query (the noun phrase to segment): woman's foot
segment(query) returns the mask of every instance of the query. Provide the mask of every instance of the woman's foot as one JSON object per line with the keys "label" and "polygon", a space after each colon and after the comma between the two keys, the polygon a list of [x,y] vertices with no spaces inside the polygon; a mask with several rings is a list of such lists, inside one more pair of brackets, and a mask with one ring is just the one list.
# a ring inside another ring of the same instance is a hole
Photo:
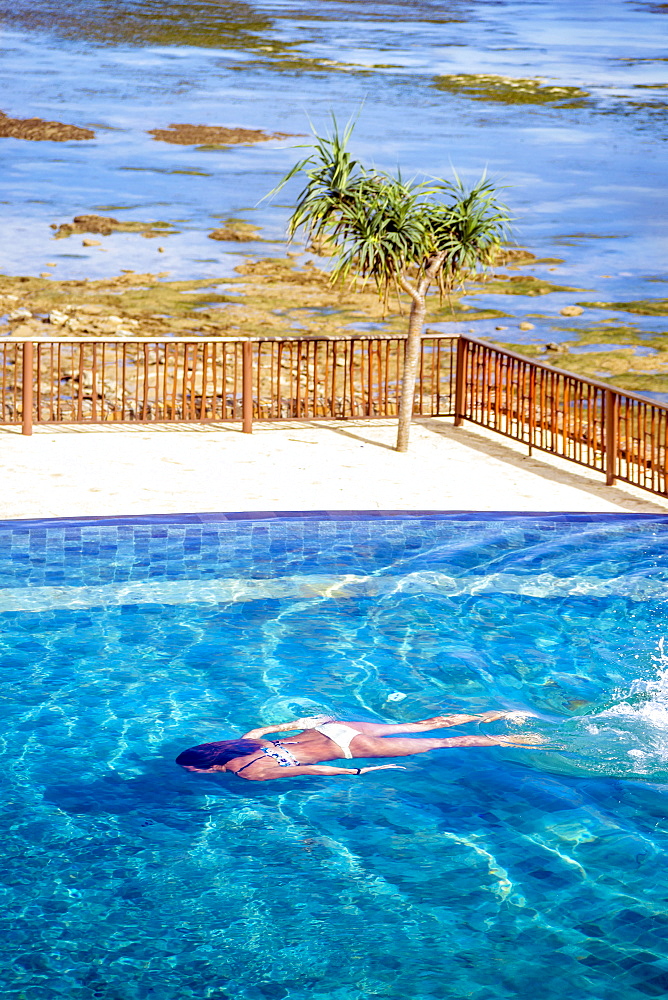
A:
{"label": "woman's foot", "polygon": [[522,745],[531,746],[543,744],[546,740],[542,737],[536,734],[519,734],[513,735],[495,737],[496,742],[501,745]]}
{"label": "woman's foot", "polygon": [[503,719],[515,722],[522,722],[529,718],[535,717],[532,713],[519,711],[488,711],[477,716],[481,723],[487,723]]}

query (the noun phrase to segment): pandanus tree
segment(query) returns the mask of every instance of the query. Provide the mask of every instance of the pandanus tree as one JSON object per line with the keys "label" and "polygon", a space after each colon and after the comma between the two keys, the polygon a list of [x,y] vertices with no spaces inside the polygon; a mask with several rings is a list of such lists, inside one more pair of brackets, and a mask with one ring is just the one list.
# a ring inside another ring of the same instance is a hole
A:
{"label": "pandanus tree", "polygon": [[485,175],[469,190],[458,180],[407,181],[373,168],[367,168],[351,157],[348,146],[353,126],[349,124],[341,133],[335,121],[330,136],[314,135],[310,155],[296,163],[271,194],[279,190],[298,173],[307,180],[288,223],[291,237],[301,230],[309,244],[327,247],[335,262],[330,276],[333,282],[349,279],[373,282],[386,303],[391,294],[409,296],[410,310],[400,395],[397,451],[406,452],[414,404],[416,379],[429,290],[434,284],[443,296],[491,262],[506,233],[510,219],[506,207],[498,201],[495,188]]}

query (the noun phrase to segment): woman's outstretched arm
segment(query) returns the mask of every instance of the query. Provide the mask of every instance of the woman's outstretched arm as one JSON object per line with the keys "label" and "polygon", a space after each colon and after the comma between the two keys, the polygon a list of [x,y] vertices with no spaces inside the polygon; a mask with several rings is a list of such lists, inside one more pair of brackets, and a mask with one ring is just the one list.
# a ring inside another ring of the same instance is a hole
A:
{"label": "woman's outstretched arm", "polygon": [[275,725],[255,728],[243,734],[242,738],[255,739],[260,739],[269,734],[293,731],[303,728],[297,725],[296,722],[283,723]]}
{"label": "woman's outstretched arm", "polygon": [[304,765],[272,768],[255,774],[239,774],[239,776],[253,781],[274,780],[289,777],[312,776],[356,776],[377,770],[386,769],[405,769],[400,765],[388,764],[386,765],[369,766],[360,768],[348,768],[325,765]]}
{"label": "woman's outstretched arm", "polygon": [[332,717],[323,715],[310,717],[302,717],[294,721],[268,726],[255,728],[244,734],[242,738],[253,738],[258,739],[269,734],[304,730],[322,724],[327,721],[333,721]]}

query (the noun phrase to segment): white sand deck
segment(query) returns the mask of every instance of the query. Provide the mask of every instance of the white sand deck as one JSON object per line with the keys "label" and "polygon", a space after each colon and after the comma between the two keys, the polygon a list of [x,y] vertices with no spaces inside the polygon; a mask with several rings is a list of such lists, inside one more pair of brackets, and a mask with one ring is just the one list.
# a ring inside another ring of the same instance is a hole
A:
{"label": "white sand deck", "polygon": [[0,434],[3,473],[0,518],[17,518],[260,510],[467,510],[668,512],[668,501],[622,485],[606,487],[601,475],[538,453],[528,458],[526,448],[467,425],[456,429],[448,419],[426,419],[414,424],[409,454],[401,455],[392,450],[396,433],[394,420],[324,423],[256,424],[252,435],[243,435],[238,425],[175,427],[36,428],[33,437],[22,436],[18,430],[4,428]]}

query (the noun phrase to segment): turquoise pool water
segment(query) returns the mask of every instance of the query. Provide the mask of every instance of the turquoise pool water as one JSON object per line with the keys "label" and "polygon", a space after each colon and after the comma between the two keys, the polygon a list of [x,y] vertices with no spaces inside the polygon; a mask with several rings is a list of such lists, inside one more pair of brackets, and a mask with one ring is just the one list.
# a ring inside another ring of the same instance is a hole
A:
{"label": "turquoise pool water", "polygon": [[[668,661],[662,644],[667,633],[668,518],[651,515],[319,514],[6,522],[0,525],[0,666],[3,689],[3,900],[0,941],[3,997],[121,1000],[207,998],[238,1000],[512,998],[549,1000],[659,997],[668,991],[668,873]],[[546,748],[445,750],[407,760],[408,769],[349,779],[303,779],[262,784],[183,772],[172,763],[180,749],[306,712],[325,710],[345,719],[412,720],[445,709],[478,711],[492,706],[536,713],[527,726],[547,738]]]}

